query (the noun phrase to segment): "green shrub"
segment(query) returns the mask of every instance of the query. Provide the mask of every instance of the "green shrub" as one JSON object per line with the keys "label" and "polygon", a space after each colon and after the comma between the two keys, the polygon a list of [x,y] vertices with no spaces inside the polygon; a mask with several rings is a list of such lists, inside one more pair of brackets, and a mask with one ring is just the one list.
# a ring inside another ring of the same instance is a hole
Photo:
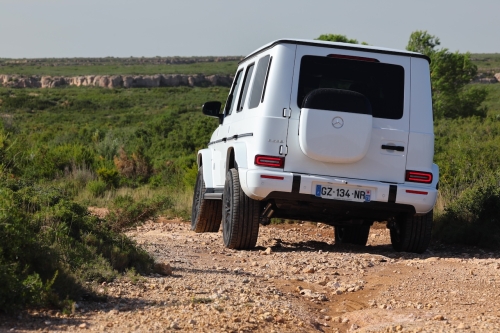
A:
{"label": "green shrub", "polygon": [[461,192],[457,199],[450,203],[443,213],[436,218],[434,234],[435,238],[447,243],[454,243],[479,246],[500,249],[500,173],[495,174],[484,175],[484,178],[477,184]]}
{"label": "green shrub", "polygon": [[117,196],[114,201],[107,220],[110,225],[111,229],[118,231],[146,221],[149,219],[154,218],[158,212],[171,208],[173,204],[171,199],[167,196],[156,196],[152,198],[147,198],[142,200],[136,201],[129,195]]}
{"label": "green shrub", "polygon": [[118,170],[105,167],[102,167],[97,170],[97,173],[99,177],[109,188],[114,187],[114,188],[118,187],[119,181],[119,175]]}
{"label": "green shrub", "polygon": [[92,194],[93,197],[102,197],[107,189],[107,185],[104,181],[100,180],[94,180],[96,181],[91,181],[87,183],[86,187],[88,191]]}
{"label": "green shrub", "polygon": [[52,290],[53,285],[57,276],[57,271],[53,279],[49,280],[44,283],[37,273],[30,274],[22,276],[18,275],[18,265],[14,263],[5,264],[0,251],[0,310],[6,310],[11,311],[19,309],[22,305],[41,306],[54,303],[55,296]]}
{"label": "green shrub", "polygon": [[0,310],[9,311],[28,305],[53,305],[62,307],[69,302],[60,300],[77,299],[86,291],[84,281],[110,281],[120,272],[133,268],[139,272],[149,272],[153,262],[147,253],[136,247],[134,243],[125,236],[112,231],[107,222],[89,214],[86,208],[68,199],[56,188],[50,186],[9,179],[0,178]]}
{"label": "green shrub", "polygon": [[185,168],[183,179],[183,182],[186,188],[194,188],[196,180],[198,173],[198,168],[197,164],[193,164],[190,168]]}
{"label": "green shrub", "polygon": [[44,110],[48,108],[53,107],[58,104],[57,102],[46,98],[44,96],[40,96],[28,95],[26,92],[20,91],[15,94],[11,94],[2,98],[2,107],[10,109],[20,109],[29,111],[34,110]]}
{"label": "green shrub", "polygon": [[96,150],[98,154],[106,159],[111,160],[118,154],[118,149],[125,144],[122,139],[118,137],[111,131],[107,132],[103,139],[100,138],[101,133],[98,129],[94,133],[92,138],[95,143],[96,141]]}

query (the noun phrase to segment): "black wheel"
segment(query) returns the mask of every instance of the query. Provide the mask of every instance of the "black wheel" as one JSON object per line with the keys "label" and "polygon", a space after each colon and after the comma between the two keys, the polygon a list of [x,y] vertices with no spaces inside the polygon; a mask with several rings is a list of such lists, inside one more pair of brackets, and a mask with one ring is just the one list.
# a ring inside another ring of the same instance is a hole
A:
{"label": "black wheel", "polygon": [[230,169],[226,175],[223,199],[223,238],[224,244],[227,248],[236,249],[249,249],[255,247],[257,241],[259,228],[259,202],[248,197],[242,190],[240,186],[238,171],[235,169]]}
{"label": "black wheel", "polygon": [[198,171],[193,197],[191,221],[191,229],[198,233],[207,232],[217,232],[220,226],[222,217],[222,201],[218,200],[207,200],[203,198],[206,190],[204,181],[202,168],[200,167]]}
{"label": "black wheel", "polygon": [[390,229],[391,240],[393,247],[396,251],[412,252],[417,253],[423,253],[428,247],[430,243],[431,237],[433,218],[433,210],[424,215],[416,216],[411,216],[404,218],[400,218],[393,223]]}
{"label": "black wheel", "polygon": [[366,245],[368,239],[370,228],[370,224],[360,224],[362,225],[339,226],[335,226],[335,244],[352,244],[364,246]]}

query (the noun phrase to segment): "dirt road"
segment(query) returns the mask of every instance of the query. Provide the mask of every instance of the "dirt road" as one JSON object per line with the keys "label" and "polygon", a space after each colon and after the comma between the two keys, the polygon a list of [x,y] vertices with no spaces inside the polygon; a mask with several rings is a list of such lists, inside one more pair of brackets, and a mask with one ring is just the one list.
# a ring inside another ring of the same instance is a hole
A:
{"label": "dirt road", "polygon": [[[55,311],[22,313],[18,318],[0,317],[0,331],[56,331],[165,332],[182,331],[205,332],[470,332],[500,332],[500,252],[487,252],[473,248],[450,248],[434,244],[424,255],[397,253],[392,250],[387,229],[382,224],[372,227],[367,248],[334,245],[333,227],[310,223],[261,227],[257,250],[250,251],[234,251],[223,248],[221,233],[209,234],[196,234],[190,231],[188,223],[175,221],[160,221],[148,223],[128,233],[160,262],[168,263],[173,269],[172,275],[153,275],[136,280],[127,278],[97,287],[98,292],[107,295],[108,302],[78,302],[75,315],[65,316]],[[170,273],[165,265],[165,274]]]}

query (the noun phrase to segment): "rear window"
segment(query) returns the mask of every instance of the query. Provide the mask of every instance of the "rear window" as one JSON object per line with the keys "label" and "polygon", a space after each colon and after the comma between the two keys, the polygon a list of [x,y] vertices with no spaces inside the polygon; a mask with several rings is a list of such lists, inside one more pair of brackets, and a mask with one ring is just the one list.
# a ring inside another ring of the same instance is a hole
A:
{"label": "rear window", "polygon": [[301,65],[297,101],[298,106],[302,107],[304,98],[313,90],[321,88],[330,88],[339,89],[357,92],[366,96],[370,102],[374,118],[400,119],[403,115],[404,95],[404,67],[397,65],[364,61],[313,56],[304,56],[301,61]]}

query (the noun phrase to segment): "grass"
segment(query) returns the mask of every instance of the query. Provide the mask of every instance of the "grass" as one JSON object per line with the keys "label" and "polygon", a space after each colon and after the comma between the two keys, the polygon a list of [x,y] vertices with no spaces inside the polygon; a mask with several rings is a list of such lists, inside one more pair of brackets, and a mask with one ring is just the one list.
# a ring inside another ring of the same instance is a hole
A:
{"label": "grass", "polygon": [[487,72],[500,73],[500,53],[492,53],[490,54],[471,54],[471,58],[473,62],[478,68],[479,72]]}
{"label": "grass", "polygon": [[113,58],[91,59],[79,58],[77,59],[51,59],[17,60],[0,59],[0,74],[14,74],[30,76],[32,75],[63,76],[98,75],[141,75],[164,74],[198,74],[211,75],[215,74],[230,75],[234,74],[237,66],[238,60],[219,61],[200,61],[205,59],[177,58],[181,61],[191,61],[200,60],[199,62],[189,63],[185,63],[167,64],[166,61],[170,59],[154,58]]}
{"label": "grass", "polygon": [[[224,100],[229,88],[214,87],[208,88],[183,88],[121,89],[114,90],[91,87],[68,87],[60,89],[30,89],[14,90],[0,87],[0,116],[4,127],[19,149],[15,157],[18,168],[14,171],[15,177],[26,177],[59,186],[64,194],[87,206],[107,207],[119,196],[130,196],[135,200],[150,199],[158,195],[169,195],[172,205],[162,212],[168,216],[188,219],[190,215],[193,179],[192,172],[195,161],[194,152],[205,147],[213,130],[217,125],[217,121],[202,115],[200,111],[201,105],[208,100]],[[120,174],[118,167],[128,164],[137,168],[141,162],[145,173]],[[123,155],[118,159],[121,150]]]}

